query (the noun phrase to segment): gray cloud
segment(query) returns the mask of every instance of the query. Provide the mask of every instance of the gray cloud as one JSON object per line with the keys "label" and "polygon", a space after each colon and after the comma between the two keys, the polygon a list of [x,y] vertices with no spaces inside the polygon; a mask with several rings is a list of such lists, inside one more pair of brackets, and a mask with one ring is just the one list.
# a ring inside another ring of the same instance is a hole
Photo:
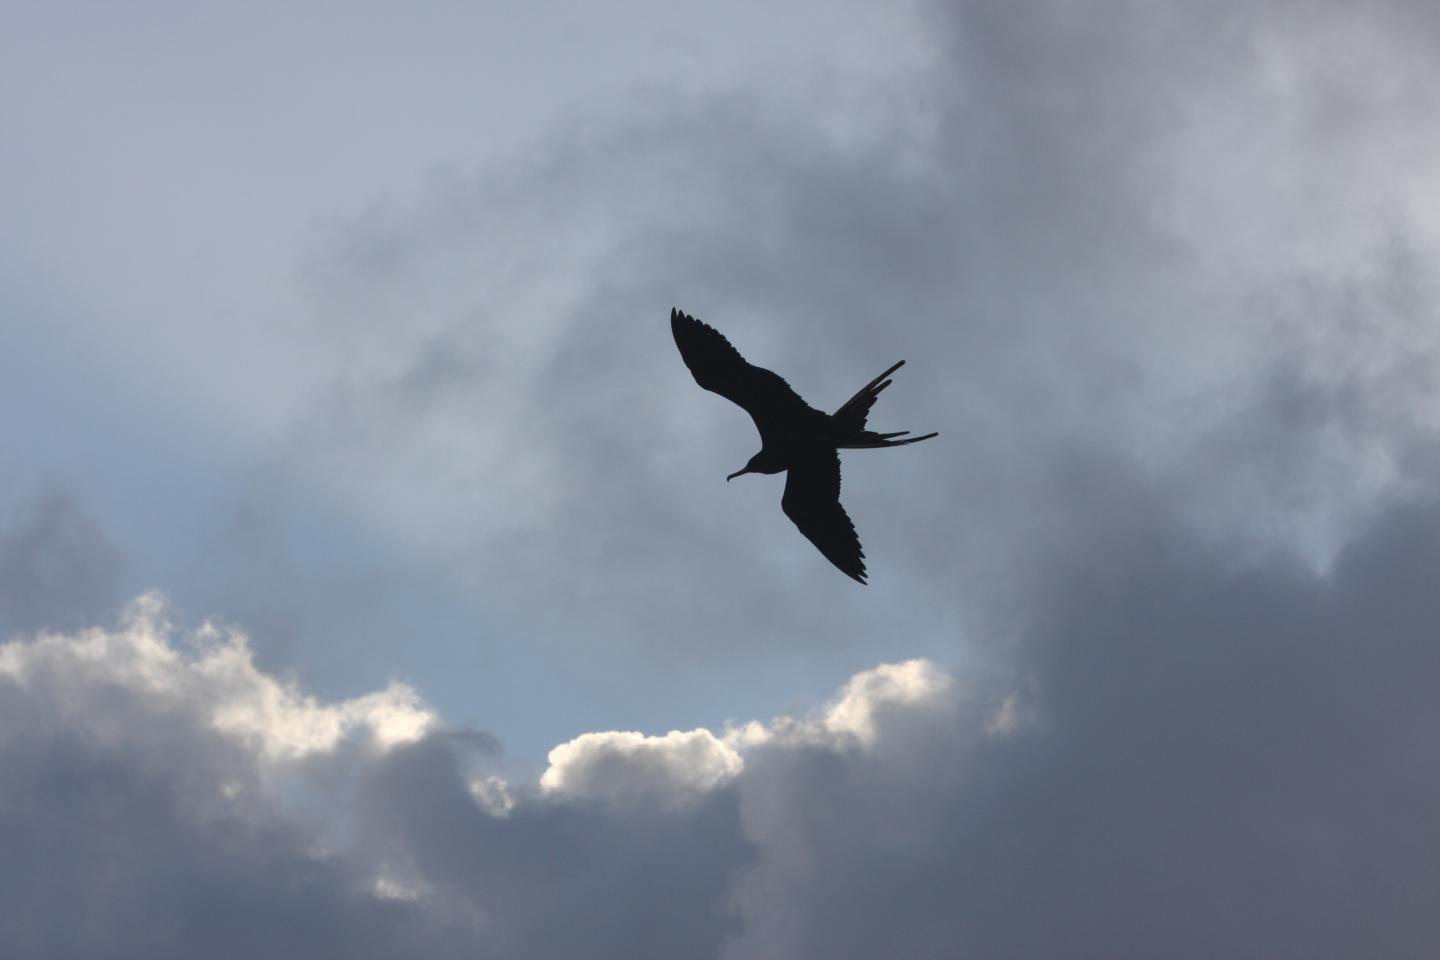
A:
{"label": "gray cloud", "polygon": [[11,875],[0,922],[22,955],[181,955],[219,943],[220,955],[294,949],[542,957],[578,955],[868,957],[880,952],[984,956],[1107,955],[1346,957],[1363,948],[1391,957],[1424,957],[1438,932],[1426,896],[1440,858],[1428,830],[1440,776],[1425,734],[1440,722],[1431,692],[1440,676],[1432,639],[1440,561],[1440,508],[1431,497],[1389,503],[1321,575],[1293,561],[1251,559],[1202,544],[1174,522],[1164,496],[1120,463],[1092,461],[1088,522],[1027,590],[1027,620],[1009,672],[950,676],[921,661],[861,674],[825,708],[717,734],[586,735],[555,751],[540,785],[506,784],[489,741],[449,734],[403,690],[327,705],[253,670],[234,640],[205,630],[185,642],[167,632],[156,606],[121,630],[0,647],[5,843],[42,867]]}
{"label": "gray cloud", "polygon": [[[501,687],[527,702],[525,738],[565,739],[542,778],[511,774],[489,740],[452,733],[403,686],[338,703],[170,640],[145,647],[93,632],[36,645],[0,650],[5,842],[48,869],[6,874],[5,938],[35,955],[290,951],[521,956],[1424,956],[1433,942],[1435,730],[1434,584],[1440,548],[1435,449],[1435,17],[1420,3],[976,3],[927,7],[937,58],[867,90],[647,92],[544,138],[507,165],[434,179],[416,202],[376,208],[337,227],[305,272],[315,340],[333,347],[243,521],[218,539],[221,611],[252,622],[277,663],[328,629],[337,662],[361,657],[346,641],[382,621],[400,646],[442,662],[452,701],[483,714]],[[663,328],[672,303],[714,322],[754,361],[781,371],[816,405],[833,406],[893,359],[910,359],[876,422],[943,433],[924,448],[846,460],[845,490],[877,575],[863,592],[836,575],[778,515],[778,484],[722,484],[756,444],[745,416],[692,385]],[[22,625],[77,627],[102,615],[110,586],[101,537],[60,508],[18,516],[0,545]],[[865,672],[829,706],[725,732],[718,720],[814,703],[859,668],[924,655],[944,663]],[[425,618],[458,595],[485,627],[460,631]],[[530,656],[530,686],[468,665]],[[98,905],[85,926],[68,924],[76,888]],[[349,516],[366,520],[365,536],[330,536]],[[849,106],[865,121],[836,131]]]}
{"label": "gray cloud", "polygon": [[[211,722],[225,717],[225,703],[241,708],[230,722],[265,721],[264,682],[216,649],[206,672],[184,663],[157,620],[143,614],[124,631],[44,639],[0,648],[0,753],[8,773],[0,790],[0,832],[11,868],[0,873],[5,905],[0,911],[0,934],[15,957],[183,957],[201,953],[219,957],[342,952],[358,956],[387,956],[414,950],[448,956],[415,909],[402,902],[375,901],[344,861],[313,854],[314,837],[279,815],[264,793],[262,742],[220,733]],[[247,719],[245,706],[260,712]]]}
{"label": "gray cloud", "polygon": [[1332,573],[1320,577],[1292,563],[1254,563],[1198,545],[1120,471],[1100,464],[1107,495],[1089,503],[1094,521],[1029,599],[1031,619],[1017,664],[1020,698],[1014,731],[987,740],[950,719],[914,725],[870,755],[813,751],[800,762],[783,750],[742,782],[742,816],[762,854],[738,892],[755,914],[733,956],[874,956],[876,952],[989,956],[1349,956],[1361,949],[1398,957],[1425,956],[1438,931],[1418,892],[1433,887],[1435,854],[1426,825],[1440,773],[1422,743],[1439,718],[1428,692],[1440,668],[1431,641],[1440,514],[1431,500],[1396,505],[1342,551]]}
{"label": "gray cloud", "polygon": [[[733,793],[692,789],[684,806],[654,799],[612,806],[512,789],[482,771],[494,761],[494,742],[482,735],[447,732],[401,687],[340,703],[325,703],[254,668],[244,639],[209,626],[183,636],[168,625],[166,610],[152,597],[142,599],[119,629],[48,637],[0,646],[0,755],[9,773],[0,794],[0,839],[25,870],[5,871],[0,926],[14,956],[226,956],[340,952],[362,956],[552,956],[588,953],[643,956],[714,955],[733,924],[722,897],[731,869],[747,857]],[[508,801],[485,803],[477,782]]]}
{"label": "gray cloud", "polygon": [[0,637],[44,627],[66,630],[85,625],[105,616],[117,602],[124,558],[92,517],[66,491],[53,487],[17,501],[7,526],[0,529]]}
{"label": "gray cloud", "polygon": [[723,790],[680,807],[644,802],[618,807],[590,803],[525,799],[503,820],[481,812],[447,753],[422,746],[397,753],[376,772],[367,827],[395,844],[439,902],[478,918],[477,946],[502,957],[544,957],[589,955],[714,956],[738,923],[726,908],[725,895],[731,872],[750,857],[750,845],[741,837],[734,795]]}

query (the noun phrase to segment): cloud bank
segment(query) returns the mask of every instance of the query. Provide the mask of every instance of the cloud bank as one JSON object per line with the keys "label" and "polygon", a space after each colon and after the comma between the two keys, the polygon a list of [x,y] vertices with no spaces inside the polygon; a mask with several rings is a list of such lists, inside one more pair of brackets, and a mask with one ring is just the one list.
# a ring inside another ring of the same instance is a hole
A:
{"label": "cloud bank", "polygon": [[1012,673],[955,676],[924,660],[884,665],[857,675],[830,701],[790,717],[660,735],[590,732],[557,747],[537,783],[510,781],[492,738],[449,729],[408,690],[397,686],[346,702],[324,703],[252,666],[244,637],[214,625],[179,632],[155,597],[141,599],[120,627],[16,639],[0,648],[0,839],[27,870],[7,872],[0,926],[14,956],[241,956],[345,949],[359,955],[807,957],[1120,955],[1313,957],[1427,957],[1440,934],[1430,902],[1440,880],[1433,816],[1440,780],[1436,591],[1440,568],[1440,503],[1414,498],[1389,504],[1321,575],[1298,563],[1247,560],[1197,543],[1158,511],[1128,503],[1122,517],[1095,510],[1084,555],[1058,559],[1032,607]]}

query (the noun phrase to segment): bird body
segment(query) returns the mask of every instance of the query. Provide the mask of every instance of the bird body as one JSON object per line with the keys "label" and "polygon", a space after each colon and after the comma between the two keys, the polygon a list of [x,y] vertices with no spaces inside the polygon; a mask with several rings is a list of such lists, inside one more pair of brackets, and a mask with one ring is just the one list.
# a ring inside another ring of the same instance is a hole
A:
{"label": "bird body", "polygon": [[742,469],[728,476],[727,481],[747,473],[788,473],[781,509],[808,539],[840,570],[864,585],[866,576],[863,551],[853,525],[839,502],[840,482],[839,450],[897,446],[929,439],[936,433],[899,440],[909,432],[878,433],[866,429],[866,418],[879,393],[892,383],[887,378],[905,362],[898,362],[868,384],[831,415],[808,405],[779,375],[748,363],[723,335],[710,326],[678,310],[672,309],[671,328],[679,353],[700,386],[735,402],[750,414],[761,436],[762,447]]}

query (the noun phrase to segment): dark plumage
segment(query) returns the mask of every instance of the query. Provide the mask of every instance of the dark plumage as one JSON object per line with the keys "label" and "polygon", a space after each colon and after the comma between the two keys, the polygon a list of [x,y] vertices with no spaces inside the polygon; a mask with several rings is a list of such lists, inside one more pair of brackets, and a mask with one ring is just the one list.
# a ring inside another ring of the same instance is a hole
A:
{"label": "dark plumage", "polygon": [[892,382],[887,378],[905,362],[899,361],[869,383],[832,415],[811,407],[777,373],[749,364],[719,331],[680,311],[671,309],[672,332],[680,354],[699,385],[736,403],[750,414],[761,436],[762,449],[741,469],[726,479],[753,472],[770,474],[788,471],[781,509],[834,566],[863,585],[866,581],[864,556],[855,527],[839,502],[840,484],[839,449],[899,446],[935,437],[936,433],[896,440],[910,431],[878,433],[865,429],[866,418],[878,395]]}

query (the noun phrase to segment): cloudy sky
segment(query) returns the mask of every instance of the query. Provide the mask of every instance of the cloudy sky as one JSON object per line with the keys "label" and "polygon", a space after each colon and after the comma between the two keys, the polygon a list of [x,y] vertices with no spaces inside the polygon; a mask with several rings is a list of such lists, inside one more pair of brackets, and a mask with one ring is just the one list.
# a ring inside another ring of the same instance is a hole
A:
{"label": "cloudy sky", "polygon": [[[13,957],[328,956],[504,957],[1433,957],[1440,946],[1440,310],[1440,11],[1420,0],[795,2],[726,4],[0,3],[0,805],[0,939]],[[692,382],[667,330],[672,305],[696,314],[829,410],[896,359],[909,361],[870,419],[875,428],[941,432],[923,446],[845,454],[845,502],[866,546],[872,583],[861,588],[826,563],[779,512],[780,476],[723,481],[759,448],[748,417]]]}

